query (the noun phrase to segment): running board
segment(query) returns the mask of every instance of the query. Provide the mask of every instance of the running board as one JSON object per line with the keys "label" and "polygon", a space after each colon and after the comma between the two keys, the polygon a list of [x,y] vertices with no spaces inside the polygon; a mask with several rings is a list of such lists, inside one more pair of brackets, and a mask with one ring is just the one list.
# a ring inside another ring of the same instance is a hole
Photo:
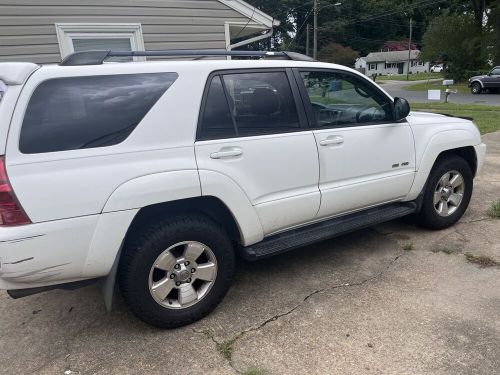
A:
{"label": "running board", "polygon": [[271,256],[320,241],[342,235],[360,229],[372,226],[411,214],[417,211],[417,204],[413,202],[404,202],[406,203],[389,204],[357,212],[314,224],[271,236],[256,244],[246,247],[240,247],[240,253],[246,260],[253,261]]}

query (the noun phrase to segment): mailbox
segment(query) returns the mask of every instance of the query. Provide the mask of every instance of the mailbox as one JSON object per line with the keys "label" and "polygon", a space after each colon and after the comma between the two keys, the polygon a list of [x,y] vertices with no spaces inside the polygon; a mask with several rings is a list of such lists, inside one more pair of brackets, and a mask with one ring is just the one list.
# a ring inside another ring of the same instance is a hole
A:
{"label": "mailbox", "polygon": [[454,80],[443,80],[443,85],[446,86],[452,85],[454,84]]}

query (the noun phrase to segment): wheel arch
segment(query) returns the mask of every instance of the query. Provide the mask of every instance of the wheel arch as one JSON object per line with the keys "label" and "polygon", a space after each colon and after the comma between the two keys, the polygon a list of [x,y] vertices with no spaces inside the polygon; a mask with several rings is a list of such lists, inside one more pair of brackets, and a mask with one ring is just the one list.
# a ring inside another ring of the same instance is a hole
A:
{"label": "wheel arch", "polygon": [[[464,158],[471,168],[474,177],[478,169],[478,157],[473,145],[476,141],[471,138],[471,132],[461,129],[459,130],[447,131],[438,133],[430,140],[419,164],[415,177],[413,185],[407,197],[407,200],[413,200],[417,198],[424,189],[429,175],[436,162],[447,155],[456,155]],[[480,143],[479,131],[476,135],[478,139],[476,143]]]}
{"label": "wheel arch", "polygon": [[153,204],[143,207],[137,213],[129,227],[125,236],[125,240],[152,221],[160,217],[169,216],[187,213],[200,213],[205,215],[222,226],[225,230],[229,237],[234,242],[239,243],[243,241],[243,234],[235,218],[230,210],[221,200],[216,197],[210,196],[200,196],[189,198]]}
{"label": "wheel arch", "polygon": [[470,82],[470,86],[471,86],[475,83],[479,83],[482,89],[483,87],[484,89],[484,84],[481,80],[475,79],[477,80],[474,80]]}

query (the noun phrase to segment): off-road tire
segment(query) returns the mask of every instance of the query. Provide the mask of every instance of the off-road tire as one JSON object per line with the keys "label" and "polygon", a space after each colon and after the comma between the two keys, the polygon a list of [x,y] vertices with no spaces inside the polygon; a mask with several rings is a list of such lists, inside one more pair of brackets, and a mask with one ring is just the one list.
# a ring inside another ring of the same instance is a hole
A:
{"label": "off-road tire", "polygon": [[[448,155],[439,158],[432,169],[426,184],[422,204],[421,210],[416,216],[418,224],[429,229],[442,229],[447,228],[455,224],[463,215],[468,207],[472,195],[473,187],[473,174],[467,161],[460,157],[455,155]],[[442,176],[449,171],[458,171],[462,176],[465,183],[462,201],[454,213],[444,217],[439,215],[434,206],[434,193],[437,185]]]}
{"label": "off-road tire", "polygon": [[[235,271],[235,253],[231,242],[222,227],[202,214],[195,213],[176,216],[158,221],[131,235],[124,245],[118,271],[118,282],[123,297],[126,303],[137,317],[148,324],[161,328],[174,328],[189,324],[202,318],[211,312],[222,301],[232,282]],[[207,295],[202,299],[192,306],[177,310],[165,308],[155,301],[151,294],[149,287],[149,276],[152,265],[161,253],[171,246],[182,241],[197,241],[210,247],[216,258],[218,270],[214,283]]]}

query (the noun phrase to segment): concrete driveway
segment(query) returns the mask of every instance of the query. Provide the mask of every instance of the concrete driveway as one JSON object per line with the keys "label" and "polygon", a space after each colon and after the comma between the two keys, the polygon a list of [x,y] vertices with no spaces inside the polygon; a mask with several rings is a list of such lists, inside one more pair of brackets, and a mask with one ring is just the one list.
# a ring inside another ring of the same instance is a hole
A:
{"label": "concrete driveway", "polygon": [[[476,187],[470,209],[459,224],[447,230],[434,232],[418,228],[409,220],[392,222],[253,264],[242,263],[234,286],[220,307],[206,319],[182,329],[163,331],[149,327],[135,319],[119,300],[114,312],[106,313],[98,286],[71,292],[57,291],[15,300],[0,292],[0,373],[73,374],[237,374],[498,374],[500,365],[500,269],[495,262],[500,262],[500,220],[491,218],[486,214],[491,202],[500,198],[500,132],[484,136],[489,151],[484,171],[475,181]],[[486,267],[474,263],[474,256],[486,256],[490,266]]]}
{"label": "concrete driveway", "polygon": [[[413,81],[409,82],[405,81],[377,81],[392,97],[401,97],[405,98],[411,102],[418,103],[435,102],[437,101],[429,101],[427,98],[428,94],[427,91],[410,91],[405,89],[406,86],[427,81]],[[449,101],[450,103],[465,104],[475,104],[496,106],[500,106],[500,94],[482,94],[478,95],[457,93],[450,95]],[[444,102],[444,93],[445,87],[442,87],[441,102]]]}

